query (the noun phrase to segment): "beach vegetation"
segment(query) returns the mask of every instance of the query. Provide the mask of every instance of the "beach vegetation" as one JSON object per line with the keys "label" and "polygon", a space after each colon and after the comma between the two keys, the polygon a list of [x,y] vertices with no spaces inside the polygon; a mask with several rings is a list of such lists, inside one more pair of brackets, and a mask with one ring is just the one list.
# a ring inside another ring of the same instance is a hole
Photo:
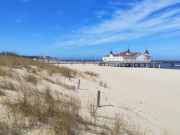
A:
{"label": "beach vegetation", "polygon": [[86,74],[92,77],[99,77],[99,74],[93,72],[87,71],[85,71],[85,75]]}
{"label": "beach vegetation", "polygon": [[5,79],[3,79],[2,81],[1,79],[0,85],[0,89],[7,90],[11,90],[15,91],[20,90],[17,88],[19,88],[18,84],[16,84],[11,81],[9,81]]}
{"label": "beach vegetation", "polygon": [[[74,70],[67,67],[62,66],[60,67],[46,63],[38,61],[36,61],[32,59],[26,57],[16,56],[6,56],[0,55],[0,66],[3,66],[11,68],[20,69],[25,68],[29,70],[29,72],[31,72],[31,68],[29,67],[35,67],[39,70],[45,70],[47,71],[49,75],[57,74],[58,73],[62,75],[63,76],[68,77],[70,72],[76,74],[74,75],[78,75],[77,70]],[[35,73],[38,71],[32,71]]]}
{"label": "beach vegetation", "polygon": [[[65,98],[61,96],[61,99],[60,96],[56,94],[58,93],[52,93],[52,90],[48,87],[45,88],[45,89],[41,91],[35,90],[27,91],[25,90],[21,92],[21,93],[15,101],[7,100],[3,100],[3,105],[7,106],[8,112],[11,112],[12,114],[11,116],[14,121],[18,123],[18,125],[22,125],[19,127],[23,127],[24,130],[29,127],[34,128],[38,125],[39,126],[46,125],[48,128],[53,129],[54,134],[63,134],[68,135],[69,133],[73,133],[77,128],[78,124],[82,119],[80,118],[79,113],[80,103],[78,99],[74,97]],[[22,120],[26,121],[26,125],[24,122],[18,121],[17,117],[19,116],[20,114],[21,120]]]}
{"label": "beach vegetation", "polygon": [[37,84],[38,80],[36,76],[28,74],[29,75],[24,76],[24,78],[27,82],[32,83],[35,85]]}
{"label": "beach vegetation", "polygon": [[4,90],[0,90],[0,96],[5,96],[5,94]]}

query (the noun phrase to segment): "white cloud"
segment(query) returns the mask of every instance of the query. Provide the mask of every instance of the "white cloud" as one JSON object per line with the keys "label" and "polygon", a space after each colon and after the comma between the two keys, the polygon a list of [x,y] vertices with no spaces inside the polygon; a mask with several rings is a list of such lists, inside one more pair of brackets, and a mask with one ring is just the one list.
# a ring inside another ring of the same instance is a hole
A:
{"label": "white cloud", "polygon": [[[65,46],[74,47],[88,45],[95,45],[105,43],[116,42],[124,40],[134,39],[155,34],[160,33],[162,37],[163,33],[167,35],[165,36],[170,35],[171,31],[178,30],[180,30],[180,9],[176,8],[167,8],[169,7],[175,4],[176,4],[180,3],[180,0],[145,0],[143,1],[134,3],[130,3],[129,5],[133,5],[131,8],[123,10],[122,8],[120,9],[115,9],[115,10],[110,19],[100,20],[102,21],[92,26],[90,26],[84,27],[76,31],[75,34],[70,35],[69,34],[67,39],[63,41],[54,44],[60,46]],[[99,18],[100,18],[108,11],[101,11],[103,12],[98,12]],[[112,3],[112,1],[110,5],[114,4]],[[177,32],[175,36],[178,34]]]}

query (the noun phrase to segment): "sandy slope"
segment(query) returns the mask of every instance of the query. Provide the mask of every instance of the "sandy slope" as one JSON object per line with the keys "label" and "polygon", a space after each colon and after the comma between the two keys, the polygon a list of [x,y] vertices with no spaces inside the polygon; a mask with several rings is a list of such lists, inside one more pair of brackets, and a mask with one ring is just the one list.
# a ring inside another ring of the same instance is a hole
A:
{"label": "sandy slope", "polygon": [[105,105],[98,110],[98,114],[104,115],[111,116],[115,113],[123,113],[126,118],[131,122],[127,125],[131,125],[132,123],[136,124],[136,128],[140,127],[140,130],[146,130],[148,134],[153,134],[157,135],[166,133],[174,135],[180,135],[180,70],[157,69],[139,68],[131,68],[107,67],[91,65],[85,65],[77,64],[79,65],[72,64],[74,65],[63,65],[82,71],[92,71],[100,74],[100,78],[98,81],[102,80],[107,83],[108,89],[106,88],[94,86],[92,84],[88,84],[88,82],[81,82],[81,89],[78,91],[79,95],[84,102],[84,106],[86,100],[92,98],[96,99],[97,90],[102,90],[101,101],[101,105]]}

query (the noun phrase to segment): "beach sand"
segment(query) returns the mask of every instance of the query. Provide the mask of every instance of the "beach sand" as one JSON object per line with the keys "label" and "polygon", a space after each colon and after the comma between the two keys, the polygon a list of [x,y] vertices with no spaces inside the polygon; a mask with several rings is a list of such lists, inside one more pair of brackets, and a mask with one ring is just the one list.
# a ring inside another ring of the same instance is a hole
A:
{"label": "beach sand", "polygon": [[146,131],[147,134],[158,135],[167,133],[171,135],[180,135],[180,70],[161,69],[149,68],[139,68],[107,67],[90,64],[84,64],[86,65],[78,64],[69,65],[71,64],[65,64],[65,66],[82,71],[91,71],[99,74],[101,76],[95,81],[98,82],[102,81],[107,83],[107,88],[95,85],[85,80],[85,79],[81,81],[81,86],[78,93],[83,105],[86,106],[87,100],[92,99],[96,100],[97,92],[99,89],[101,92],[101,103],[102,107],[98,108],[98,115],[104,117],[108,116],[109,118],[115,114],[121,114],[128,121],[127,125],[137,130]]}

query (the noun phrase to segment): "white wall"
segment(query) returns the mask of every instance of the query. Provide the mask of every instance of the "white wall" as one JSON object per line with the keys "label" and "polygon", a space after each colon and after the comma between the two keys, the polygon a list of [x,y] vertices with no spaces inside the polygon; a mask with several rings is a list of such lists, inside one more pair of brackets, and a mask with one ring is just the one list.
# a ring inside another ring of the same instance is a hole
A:
{"label": "white wall", "polygon": [[135,57],[125,57],[119,56],[113,57],[115,56],[111,55],[108,57],[103,57],[103,61],[126,61],[124,62],[133,61],[150,61],[150,59],[143,54],[141,53],[139,54]]}
{"label": "white wall", "polygon": [[149,61],[149,58],[147,57],[143,54],[140,54],[136,57],[136,61]]}

